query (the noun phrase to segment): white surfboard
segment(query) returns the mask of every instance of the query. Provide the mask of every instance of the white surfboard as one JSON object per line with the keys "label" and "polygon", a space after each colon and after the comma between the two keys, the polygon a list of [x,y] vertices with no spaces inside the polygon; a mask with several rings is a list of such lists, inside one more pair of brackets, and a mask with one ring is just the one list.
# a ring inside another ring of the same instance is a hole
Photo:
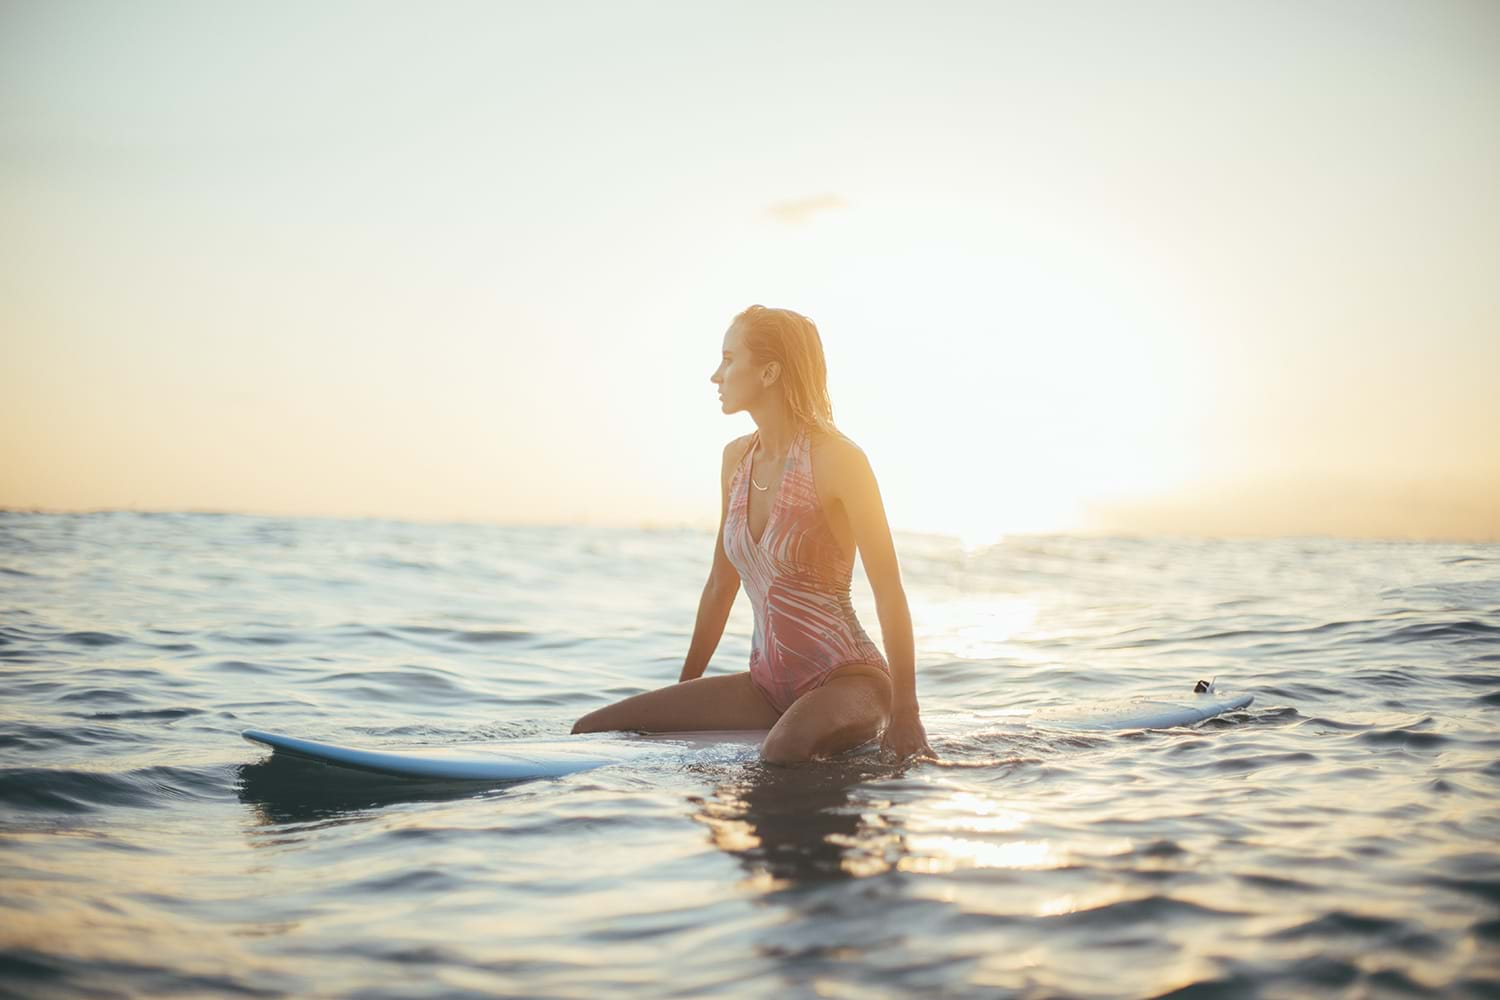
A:
{"label": "white surfboard", "polygon": [[741,746],[747,756],[757,749],[766,735],[765,731],[689,732],[651,735],[593,734],[527,741],[519,740],[500,743],[378,749],[344,746],[247,728],[241,735],[248,741],[270,747],[278,753],[343,767],[399,777],[438,781],[467,780],[504,782],[559,777],[608,765],[683,756],[712,746]]}
{"label": "white surfboard", "polygon": [[1138,698],[1094,703],[1042,711],[1029,717],[1028,722],[1032,726],[1079,731],[1109,731],[1158,729],[1197,724],[1224,713],[1248,707],[1253,701],[1253,695],[1216,692],[1211,686],[1207,690],[1177,699]]}
{"label": "white surfboard", "polygon": [[[506,782],[559,777],[608,765],[690,757],[710,747],[738,747],[741,756],[751,759],[765,735],[765,731],[729,731],[652,734],[592,734],[500,743],[378,749],[343,746],[247,728],[241,734],[246,740],[270,747],[274,752],[390,776],[437,781],[489,781]],[[1173,700],[1143,698],[1087,704],[1040,712],[1023,721],[1034,727],[1080,731],[1109,731],[1151,729],[1190,725],[1251,704],[1254,696],[1218,693],[1210,686],[1204,691]]]}

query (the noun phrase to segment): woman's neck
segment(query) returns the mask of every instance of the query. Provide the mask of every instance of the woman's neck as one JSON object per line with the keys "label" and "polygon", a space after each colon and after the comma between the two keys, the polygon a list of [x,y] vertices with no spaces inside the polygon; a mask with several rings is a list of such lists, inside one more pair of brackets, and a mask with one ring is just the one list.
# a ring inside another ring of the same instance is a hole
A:
{"label": "woman's neck", "polygon": [[799,425],[790,412],[782,408],[767,414],[751,414],[757,426],[762,453],[767,456],[778,458],[785,455],[799,429]]}

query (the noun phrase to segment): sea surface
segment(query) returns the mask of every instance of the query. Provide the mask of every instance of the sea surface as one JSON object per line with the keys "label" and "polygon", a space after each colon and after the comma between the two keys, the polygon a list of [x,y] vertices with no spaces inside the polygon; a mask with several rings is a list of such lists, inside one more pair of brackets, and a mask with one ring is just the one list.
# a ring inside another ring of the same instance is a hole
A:
{"label": "sea surface", "polygon": [[[867,747],[827,762],[771,768],[736,746],[509,786],[408,784],[277,757],[239,738],[247,726],[376,747],[500,742],[565,734],[574,718],[608,701],[676,680],[714,543],[709,532],[122,513],[9,514],[0,519],[0,991],[17,997],[1210,997],[1500,996],[1500,546],[1300,539],[1234,541],[1028,536],[971,549],[950,538],[896,537],[915,625],[921,706],[938,762],[893,765]],[[1027,725],[1028,714],[1135,695],[1185,697],[1199,678],[1256,696],[1252,706],[1191,728],[1088,734]],[[709,672],[744,669],[752,619],[742,593]],[[854,605],[878,642],[873,596],[856,568]]]}

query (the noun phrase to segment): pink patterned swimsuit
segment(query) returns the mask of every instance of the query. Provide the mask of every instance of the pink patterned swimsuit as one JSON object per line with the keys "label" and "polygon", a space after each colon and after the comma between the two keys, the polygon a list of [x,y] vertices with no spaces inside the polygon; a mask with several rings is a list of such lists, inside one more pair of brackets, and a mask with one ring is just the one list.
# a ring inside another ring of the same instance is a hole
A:
{"label": "pink patterned swimsuit", "polygon": [[[783,475],[759,542],[751,538],[748,517],[751,462],[742,457],[730,486],[730,499],[724,529],[724,552],[738,572],[752,603],[754,626],[750,663],[750,678],[775,709],[784,712],[798,697],[820,686],[835,669],[853,664],[868,664],[889,671],[885,659],[858,622],[849,595],[854,555],[845,556],[824,516],[814,487],[809,430],[804,426],[788,448]],[[753,454],[758,434],[745,456]]]}

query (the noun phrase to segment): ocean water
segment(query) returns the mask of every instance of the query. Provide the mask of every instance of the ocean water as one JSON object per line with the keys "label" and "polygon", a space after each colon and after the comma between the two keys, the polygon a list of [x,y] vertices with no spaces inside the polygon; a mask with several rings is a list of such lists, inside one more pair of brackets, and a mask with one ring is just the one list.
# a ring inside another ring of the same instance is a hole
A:
{"label": "ocean water", "polygon": [[[473,526],[205,515],[0,513],[0,994],[19,996],[615,997],[1498,996],[1500,983],[1500,546],[1293,540],[1255,541],[1019,537],[970,551],[948,538],[897,536],[916,631],[920,701],[938,762],[891,766],[867,748],[828,762],[777,769],[742,746],[510,786],[412,785],[276,758],[238,738],[247,726],[374,746],[492,742],[565,733],[575,717],[609,700],[676,680],[714,540],[707,532]],[[1132,695],[1184,695],[1200,677],[1256,696],[1253,706],[1189,729],[1077,735],[1026,725],[1028,713]],[[710,672],[743,670],[749,649],[750,612],[742,594]],[[880,637],[870,592],[857,569],[854,601],[871,636]]]}

